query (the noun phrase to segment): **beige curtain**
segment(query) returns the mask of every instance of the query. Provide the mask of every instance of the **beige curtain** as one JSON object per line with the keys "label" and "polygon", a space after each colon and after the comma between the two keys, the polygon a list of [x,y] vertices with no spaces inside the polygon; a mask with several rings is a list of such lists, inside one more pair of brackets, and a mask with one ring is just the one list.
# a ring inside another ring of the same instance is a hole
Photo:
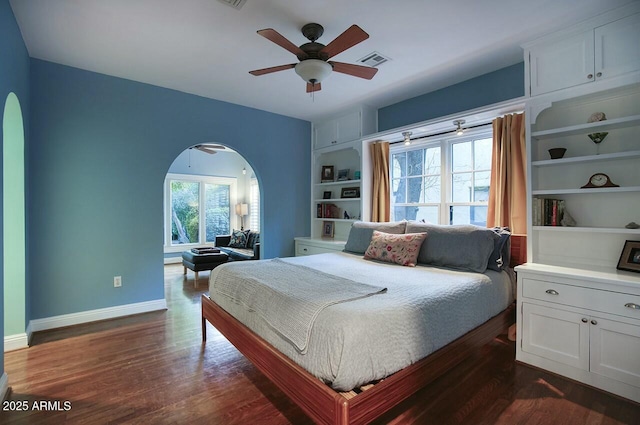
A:
{"label": "beige curtain", "polygon": [[489,198],[487,222],[487,227],[502,226],[509,227],[514,234],[526,234],[527,227],[526,222],[526,176],[525,119],[524,113],[521,114],[513,114],[497,118],[493,122],[493,140],[492,163]]}
{"label": "beige curtain", "polygon": [[388,222],[390,219],[390,190],[389,167],[389,142],[383,141],[375,142],[370,145],[372,161],[373,178],[372,197],[372,208],[371,221],[376,222]]}

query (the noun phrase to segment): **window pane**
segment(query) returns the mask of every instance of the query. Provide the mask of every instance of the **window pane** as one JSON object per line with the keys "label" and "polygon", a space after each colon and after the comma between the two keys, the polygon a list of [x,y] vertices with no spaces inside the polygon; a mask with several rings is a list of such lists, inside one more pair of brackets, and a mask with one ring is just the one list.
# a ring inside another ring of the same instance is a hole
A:
{"label": "window pane", "polygon": [[423,220],[430,223],[438,223],[439,219],[438,211],[439,207],[435,206],[394,206],[394,215],[393,220],[397,221],[405,219],[408,220]]}
{"label": "window pane", "polygon": [[406,179],[407,185],[407,198],[406,203],[413,203],[422,202],[421,198],[422,192],[422,183],[423,177],[415,177]]}
{"label": "window pane", "polygon": [[478,202],[488,202],[489,195],[490,175],[490,171],[485,171],[481,172],[475,172],[474,197],[473,201]]}
{"label": "window pane", "polygon": [[406,177],[406,152],[397,154],[393,154],[392,159],[392,173],[391,177],[393,178]]}
{"label": "window pane", "polygon": [[460,173],[452,175],[452,202],[470,202],[472,201],[471,197],[472,173]]}
{"label": "window pane", "polygon": [[423,160],[424,150],[416,150],[407,152],[407,159],[408,171],[407,175],[412,176],[419,176],[423,174]]}
{"label": "window pane", "polygon": [[171,203],[172,225],[172,245],[199,242],[199,183],[195,182],[171,181]]}
{"label": "window pane", "polygon": [[475,170],[488,170],[491,168],[492,150],[492,139],[488,138],[475,141],[474,149],[475,163]]}
{"label": "window pane", "polygon": [[439,146],[434,148],[430,148],[426,149],[425,162],[425,168],[424,175],[436,174],[440,174],[441,166],[441,151]]}
{"label": "window pane", "polygon": [[393,201],[396,203],[406,203],[406,179],[394,179],[392,181]]}
{"label": "window pane", "polygon": [[452,168],[453,172],[468,171],[472,170],[473,163],[472,158],[471,142],[464,142],[460,143],[452,144]]}
{"label": "window pane", "polygon": [[450,224],[471,224],[486,227],[487,211],[488,206],[450,206]]}
{"label": "window pane", "polygon": [[439,203],[441,200],[441,180],[440,176],[426,176],[424,179],[424,200],[421,202],[430,203]]}
{"label": "window pane", "polygon": [[206,242],[215,242],[216,235],[227,235],[231,233],[230,224],[230,186],[218,184],[205,184],[205,198],[206,208],[205,212],[206,234]]}

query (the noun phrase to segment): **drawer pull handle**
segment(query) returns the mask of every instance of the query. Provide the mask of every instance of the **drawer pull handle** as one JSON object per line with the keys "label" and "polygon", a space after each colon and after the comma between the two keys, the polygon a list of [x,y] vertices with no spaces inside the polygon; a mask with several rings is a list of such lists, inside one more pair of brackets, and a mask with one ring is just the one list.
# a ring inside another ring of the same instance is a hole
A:
{"label": "drawer pull handle", "polygon": [[588,319],[584,318],[583,318],[580,320],[584,323],[588,323]]}
{"label": "drawer pull handle", "polygon": [[602,77],[602,73],[600,72],[599,71],[596,75],[596,77]]}
{"label": "drawer pull handle", "polygon": [[633,309],[640,310],[640,305],[633,303],[626,303],[625,306],[626,307]]}
{"label": "drawer pull handle", "polygon": [[588,74],[587,77],[590,81],[593,77],[593,74]]}
{"label": "drawer pull handle", "polygon": [[554,295],[559,295],[559,294],[556,290],[550,289],[549,289],[545,291],[547,294]]}
{"label": "drawer pull handle", "polygon": [[591,324],[593,325],[597,325],[597,321],[595,320],[591,320]]}

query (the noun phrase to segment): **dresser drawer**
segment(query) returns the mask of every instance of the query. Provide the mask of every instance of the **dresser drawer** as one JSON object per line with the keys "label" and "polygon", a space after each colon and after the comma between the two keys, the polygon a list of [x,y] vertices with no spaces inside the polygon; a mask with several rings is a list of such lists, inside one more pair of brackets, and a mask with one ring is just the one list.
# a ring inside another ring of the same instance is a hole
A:
{"label": "dresser drawer", "polygon": [[329,252],[331,251],[327,250],[327,249],[314,246],[305,244],[297,244],[296,247],[296,256],[312,255],[317,254]]}
{"label": "dresser drawer", "polygon": [[522,282],[522,293],[524,297],[581,308],[638,319],[640,319],[640,296],[576,286],[552,282],[529,279],[525,278]]}

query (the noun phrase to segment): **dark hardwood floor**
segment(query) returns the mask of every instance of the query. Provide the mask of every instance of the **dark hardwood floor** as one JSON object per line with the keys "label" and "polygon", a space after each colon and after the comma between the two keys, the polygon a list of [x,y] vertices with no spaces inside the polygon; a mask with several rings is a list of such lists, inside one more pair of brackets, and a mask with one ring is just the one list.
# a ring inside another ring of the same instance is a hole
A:
{"label": "dark hardwood floor", "polygon": [[[12,390],[2,408],[11,407],[10,402],[27,402],[28,411],[0,411],[0,424],[136,424],[310,424],[308,417],[261,374],[209,324],[207,345],[201,344],[199,295],[207,290],[208,272],[201,273],[199,288],[194,290],[192,272],[184,279],[181,265],[170,265],[165,268],[165,286],[169,310],[36,333],[30,348],[5,354],[5,367]],[[500,336],[459,366],[382,417],[377,424],[608,424],[640,424],[640,405],[613,396],[514,362],[515,344]],[[33,410],[33,405],[47,407],[43,401],[56,410]],[[65,410],[64,401],[70,402],[70,410]]]}

